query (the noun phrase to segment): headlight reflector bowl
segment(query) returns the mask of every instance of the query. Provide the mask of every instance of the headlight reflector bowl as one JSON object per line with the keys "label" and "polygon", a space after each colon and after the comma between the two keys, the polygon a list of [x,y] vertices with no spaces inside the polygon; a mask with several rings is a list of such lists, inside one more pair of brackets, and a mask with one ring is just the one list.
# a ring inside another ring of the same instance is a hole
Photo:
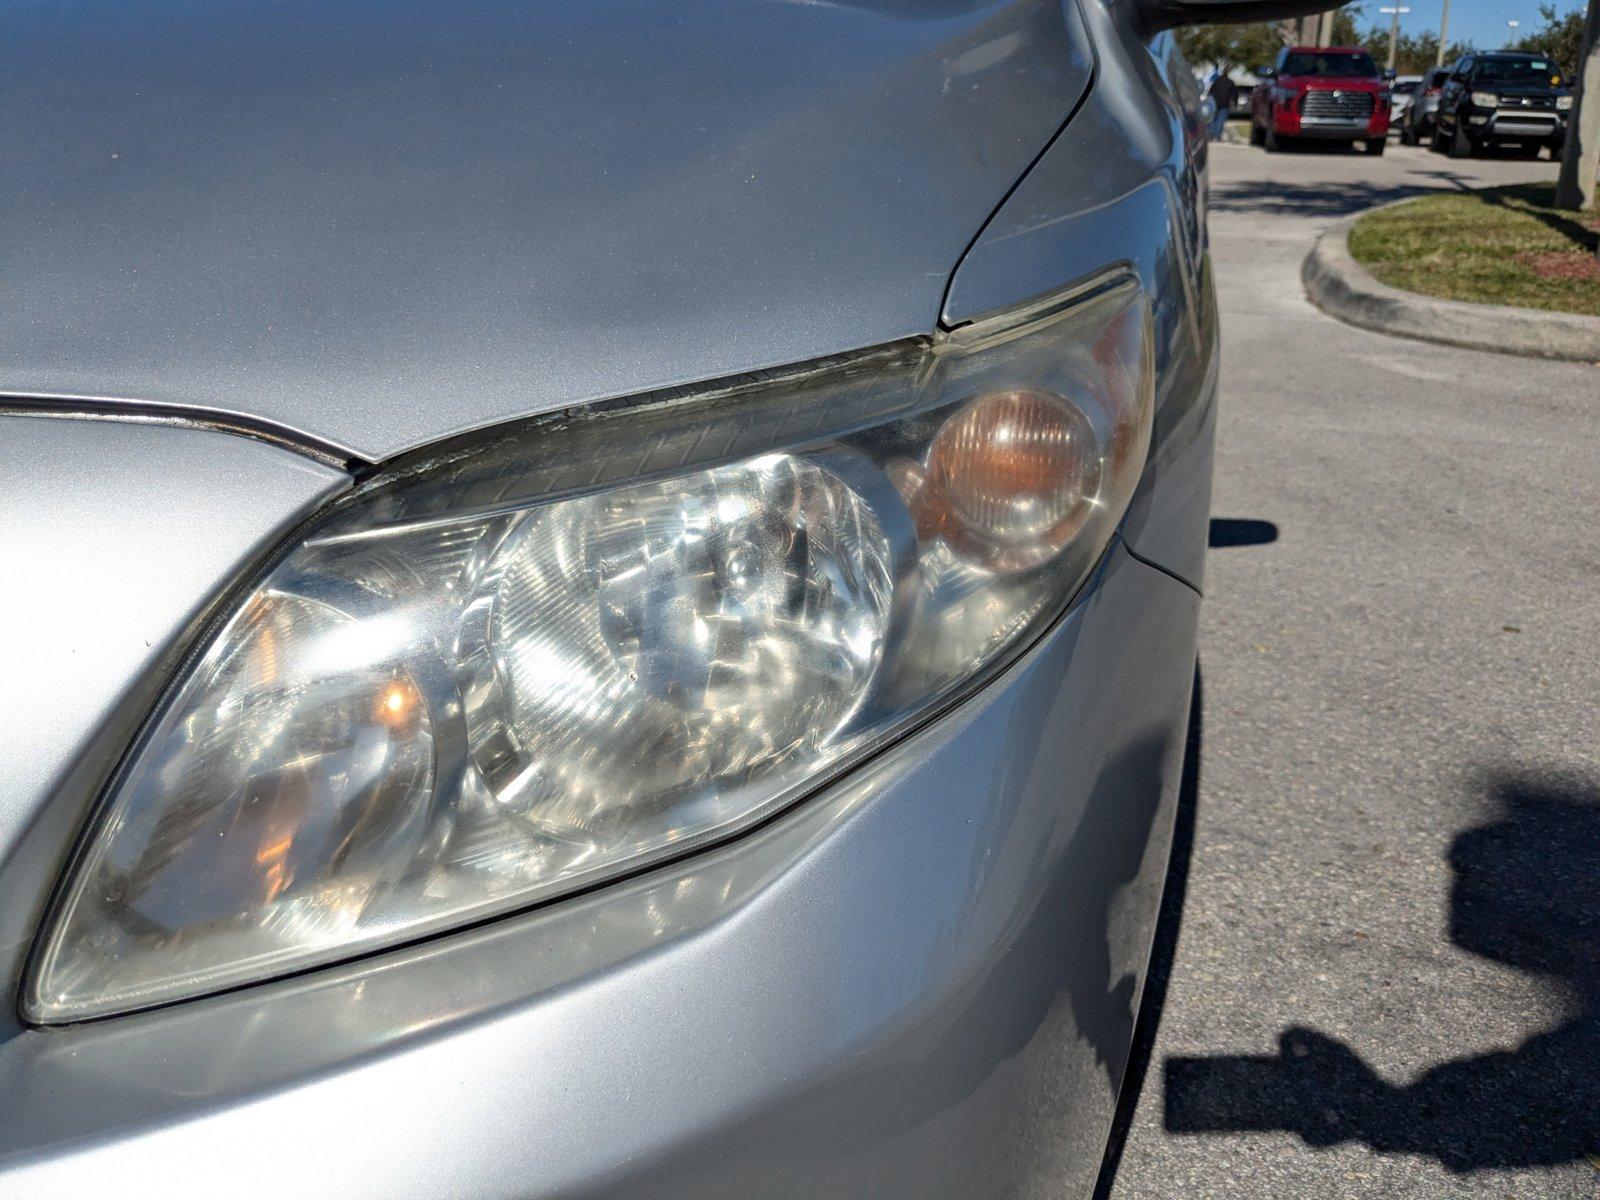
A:
{"label": "headlight reflector bowl", "polygon": [[[818,463],[789,455],[773,455],[675,480],[598,493],[535,512],[520,520],[489,563],[489,646],[503,702],[482,720],[503,725],[517,765],[509,774],[480,761],[486,778],[507,778],[496,799],[572,838],[655,795],[719,786],[770,770],[825,742],[861,698],[882,651],[892,590],[890,548],[877,519],[860,497]],[[481,727],[468,730],[474,745],[495,740]]]}

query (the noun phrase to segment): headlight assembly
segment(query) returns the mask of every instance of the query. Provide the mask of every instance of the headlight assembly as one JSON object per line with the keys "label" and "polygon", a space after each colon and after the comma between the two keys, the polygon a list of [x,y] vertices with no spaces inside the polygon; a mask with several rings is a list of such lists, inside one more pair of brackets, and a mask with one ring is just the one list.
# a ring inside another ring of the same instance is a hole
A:
{"label": "headlight assembly", "polygon": [[1555,109],[1562,111],[1570,111],[1573,107],[1574,100],[1571,94],[1556,97],[1555,102]]}
{"label": "headlight assembly", "polygon": [[1149,316],[1136,284],[1122,277],[943,337],[462,440],[395,463],[331,506],[266,565],[196,650],[123,764],[72,868],[34,960],[24,1006],[36,1022],[70,1021],[162,1003],[321,964],[525,906],[721,839],[772,814],[1004,665],[1061,611],[1101,555],[1134,490],[1147,452],[1152,414]]}
{"label": "headlight assembly", "polygon": [[1470,98],[1472,105],[1483,108],[1498,108],[1499,98],[1497,94],[1491,92],[1473,91]]}

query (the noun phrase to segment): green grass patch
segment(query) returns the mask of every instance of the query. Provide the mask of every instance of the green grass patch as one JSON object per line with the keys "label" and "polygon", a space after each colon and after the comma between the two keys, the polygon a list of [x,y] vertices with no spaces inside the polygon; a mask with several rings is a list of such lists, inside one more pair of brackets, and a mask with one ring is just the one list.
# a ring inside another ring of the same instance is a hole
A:
{"label": "green grass patch", "polygon": [[1350,253],[1386,285],[1443,298],[1600,316],[1600,258],[1595,257],[1600,238],[1600,209],[1577,213],[1550,207],[1554,189],[1552,184],[1527,184],[1467,191],[1434,193],[1363,216],[1350,230]]}

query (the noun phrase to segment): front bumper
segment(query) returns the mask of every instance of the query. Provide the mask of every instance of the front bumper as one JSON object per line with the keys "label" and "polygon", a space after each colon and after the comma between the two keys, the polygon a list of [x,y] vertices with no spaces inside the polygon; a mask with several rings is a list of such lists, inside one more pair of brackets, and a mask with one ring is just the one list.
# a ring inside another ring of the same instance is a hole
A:
{"label": "front bumper", "polygon": [[1285,136],[1321,140],[1352,140],[1386,137],[1389,129],[1390,119],[1387,107],[1380,107],[1368,116],[1350,119],[1326,116],[1307,117],[1290,107],[1279,105],[1273,109],[1273,126],[1276,133]]}
{"label": "front bumper", "polygon": [[1311,140],[1333,140],[1344,141],[1387,136],[1387,121],[1381,131],[1372,129],[1372,122],[1351,123],[1341,122],[1330,122],[1314,124],[1301,123],[1293,136]]}
{"label": "front bumper", "polygon": [[1086,1195],[1097,1169],[1128,1048],[1166,862],[1190,692],[1198,598],[1192,588],[1130,556],[1117,542],[1070,614],[1000,680],[834,788],[754,834],[711,853],[519,917],[338,968],[147,1013],[63,1028],[19,1030],[0,1046],[0,1194],[42,1200],[102,1194],[175,1200],[224,1197],[685,1197]]}
{"label": "front bumper", "polygon": [[1560,143],[1565,137],[1565,119],[1556,110],[1531,110],[1509,109],[1487,110],[1474,107],[1464,111],[1467,129],[1473,138],[1482,143],[1505,142],[1533,142]]}

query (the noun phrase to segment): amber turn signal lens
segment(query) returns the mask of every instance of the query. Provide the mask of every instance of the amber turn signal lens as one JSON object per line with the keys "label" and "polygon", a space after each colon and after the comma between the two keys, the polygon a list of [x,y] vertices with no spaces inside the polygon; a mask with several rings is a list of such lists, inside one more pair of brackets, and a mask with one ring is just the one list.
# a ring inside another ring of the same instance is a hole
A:
{"label": "amber turn signal lens", "polygon": [[1063,545],[1083,524],[1099,491],[1102,462],[1093,427],[1083,410],[1058,396],[1037,390],[1017,390],[991,394],[975,399],[950,418],[933,441],[928,458],[929,478],[958,530],[989,546],[997,566],[1016,568],[1034,564]]}

